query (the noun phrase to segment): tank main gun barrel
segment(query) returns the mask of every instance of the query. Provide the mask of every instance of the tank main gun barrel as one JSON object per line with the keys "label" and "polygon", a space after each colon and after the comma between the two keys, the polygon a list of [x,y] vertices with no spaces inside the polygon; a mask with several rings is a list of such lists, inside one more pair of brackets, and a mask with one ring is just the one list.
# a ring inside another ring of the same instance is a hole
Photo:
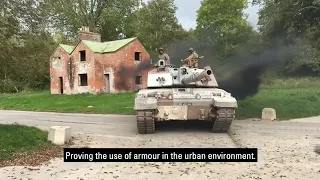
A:
{"label": "tank main gun barrel", "polygon": [[212,75],[212,70],[210,69],[205,69],[204,71],[198,74],[193,74],[187,77],[183,78],[181,82],[185,85],[190,84],[190,83],[199,81],[203,79],[207,79],[210,78],[211,73]]}

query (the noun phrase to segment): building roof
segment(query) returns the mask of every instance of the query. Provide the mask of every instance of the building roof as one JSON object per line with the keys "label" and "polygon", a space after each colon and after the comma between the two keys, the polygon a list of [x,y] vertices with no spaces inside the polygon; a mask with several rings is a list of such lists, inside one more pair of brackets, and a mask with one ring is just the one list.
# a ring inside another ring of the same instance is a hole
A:
{"label": "building roof", "polygon": [[114,52],[118,50],[131,42],[137,38],[127,38],[129,39],[115,40],[117,41],[99,42],[83,40],[82,42],[88,46],[93,52],[98,53],[107,53]]}
{"label": "building roof", "polygon": [[63,44],[59,44],[66,52],[70,54],[73,50],[74,50],[75,46],[72,46]]}
{"label": "building roof", "polygon": [[[131,38],[119,40],[104,42],[100,42],[85,40],[80,41],[82,42],[90,49],[94,52],[97,53],[107,53],[114,52],[125,46],[134,40],[138,38],[134,37],[135,38]],[[70,54],[71,54],[76,47],[77,46],[72,46],[61,44],[60,45],[61,47]]]}

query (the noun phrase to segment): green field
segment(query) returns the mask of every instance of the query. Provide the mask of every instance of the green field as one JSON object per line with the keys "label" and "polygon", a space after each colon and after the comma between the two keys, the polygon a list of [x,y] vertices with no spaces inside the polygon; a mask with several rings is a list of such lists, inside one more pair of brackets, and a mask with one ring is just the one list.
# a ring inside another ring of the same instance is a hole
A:
{"label": "green field", "polygon": [[0,109],[15,110],[39,111],[54,112],[65,112],[82,113],[121,114],[130,114],[134,113],[133,109],[133,105],[134,93],[126,93],[114,95],[105,94],[93,95],[88,94],[70,95],[52,95],[47,90],[42,92],[31,92],[15,94],[8,94],[0,96]]}
{"label": "green field", "polygon": [[13,155],[29,152],[33,152],[36,150],[46,148],[51,146],[51,143],[47,141],[47,132],[45,132],[37,128],[18,125],[1,125],[0,123],[0,162],[4,160],[9,160],[13,158]]}
{"label": "green field", "polygon": [[[238,101],[239,107],[237,110],[237,119],[252,118],[259,118],[261,115],[261,110],[266,107],[275,108],[277,112],[277,117],[280,119],[299,118],[320,115],[320,79],[289,79],[285,80],[279,80],[265,81],[261,87],[259,93],[252,97]],[[134,114],[133,107],[135,93],[126,93],[114,95],[103,94],[97,95],[82,94],[80,95],[52,95],[47,91],[43,92],[31,92],[15,94],[4,94],[0,95],[0,109],[15,110],[41,111],[54,112],[86,113],[109,114],[122,114],[127,115]]]}

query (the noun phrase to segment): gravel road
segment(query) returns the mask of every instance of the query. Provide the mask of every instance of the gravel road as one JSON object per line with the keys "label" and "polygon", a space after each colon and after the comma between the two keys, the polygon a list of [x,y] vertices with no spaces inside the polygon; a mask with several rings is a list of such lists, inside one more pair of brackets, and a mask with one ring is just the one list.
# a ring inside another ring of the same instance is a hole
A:
{"label": "gravel road", "polygon": [[234,122],[228,134],[215,134],[208,132],[208,124],[191,122],[185,123],[178,122],[161,124],[158,129],[156,134],[148,135],[139,135],[136,131],[135,116],[68,114],[10,111],[0,111],[0,123],[16,123],[38,127],[47,130],[50,126],[59,125],[71,126],[76,145],[94,147],[247,147],[258,148],[258,163],[252,163],[64,163],[62,159],[54,159],[47,165],[36,167],[6,167],[0,169],[0,180],[25,179],[74,180],[86,180],[115,179],[126,180],[133,179],[138,180],[151,179],[158,180],[181,179],[185,180],[192,179],[220,179],[227,180],[244,179],[298,179],[315,180],[320,179],[320,156],[314,152],[314,146],[320,143],[320,117],[315,117],[282,122],[253,120],[238,120]]}

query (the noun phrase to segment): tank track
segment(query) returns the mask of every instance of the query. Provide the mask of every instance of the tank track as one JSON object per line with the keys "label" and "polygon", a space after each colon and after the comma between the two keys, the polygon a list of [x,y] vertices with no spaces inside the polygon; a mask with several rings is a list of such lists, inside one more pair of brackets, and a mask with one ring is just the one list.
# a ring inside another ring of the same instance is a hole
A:
{"label": "tank track", "polygon": [[141,134],[150,134],[155,133],[155,124],[154,111],[152,110],[144,110],[142,111],[137,111],[136,114],[137,125],[138,133]]}
{"label": "tank track", "polygon": [[228,132],[229,129],[232,123],[235,118],[235,109],[233,108],[218,108],[217,111],[217,117],[214,119],[212,128],[212,132],[215,133],[224,133]]}

